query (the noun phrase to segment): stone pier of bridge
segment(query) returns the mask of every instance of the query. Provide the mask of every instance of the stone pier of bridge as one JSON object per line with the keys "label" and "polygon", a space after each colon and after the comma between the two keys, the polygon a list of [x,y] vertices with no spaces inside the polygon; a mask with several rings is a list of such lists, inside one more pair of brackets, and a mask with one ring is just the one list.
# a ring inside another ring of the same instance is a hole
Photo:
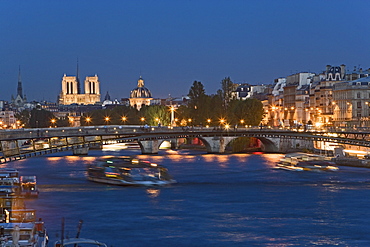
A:
{"label": "stone pier of bridge", "polygon": [[224,153],[225,151],[226,146],[233,140],[237,138],[238,137],[229,137],[216,136],[212,137],[202,137],[198,139],[202,140],[206,147],[207,152],[210,153]]}
{"label": "stone pier of bridge", "polygon": [[146,141],[139,141],[139,144],[141,148],[142,154],[157,154],[159,150],[159,148],[161,144],[164,140],[150,140]]}

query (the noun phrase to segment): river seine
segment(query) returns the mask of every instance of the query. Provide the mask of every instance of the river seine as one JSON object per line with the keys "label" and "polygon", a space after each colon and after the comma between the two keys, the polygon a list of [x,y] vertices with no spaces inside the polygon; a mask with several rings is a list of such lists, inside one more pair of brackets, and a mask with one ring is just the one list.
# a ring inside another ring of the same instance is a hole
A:
{"label": "river seine", "polygon": [[[109,150],[90,150],[88,156],[73,156],[68,152],[18,161],[9,163],[4,166],[17,168],[21,175],[37,175],[40,193],[39,198],[26,201],[26,207],[37,209],[37,216],[42,218],[49,232],[50,246],[61,236],[61,219],[65,217],[65,236],[76,237],[78,220],[84,220],[80,237],[91,238],[115,247],[128,246],[304,246],[370,246],[370,169],[342,167],[336,172],[297,172],[274,169],[276,163],[282,156],[278,154],[232,154],[213,155],[198,151],[182,151],[160,150],[159,155],[140,155],[139,150],[134,149],[117,151]],[[86,165],[105,155],[137,155],[141,158],[166,166],[173,177],[179,183],[166,187],[123,187],[94,183],[86,180],[85,174]]]}

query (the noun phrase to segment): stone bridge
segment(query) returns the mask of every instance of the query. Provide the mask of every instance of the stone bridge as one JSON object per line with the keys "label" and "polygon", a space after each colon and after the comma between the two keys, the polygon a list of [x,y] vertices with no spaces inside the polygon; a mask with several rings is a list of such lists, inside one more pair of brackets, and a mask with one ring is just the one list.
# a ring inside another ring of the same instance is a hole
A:
{"label": "stone bridge", "polygon": [[332,142],[340,144],[346,144],[370,147],[369,133],[359,133],[358,131],[337,133],[322,131],[299,132],[290,130],[251,128],[224,129],[198,128],[184,129],[180,127],[176,128],[169,128],[165,127],[159,128],[144,128],[141,126],[92,126],[60,128],[6,130],[0,131],[0,140],[1,152],[0,163],[51,153],[72,150],[74,154],[87,154],[89,148],[95,145],[99,145],[106,144],[113,141],[122,143],[127,142],[138,142],[141,148],[142,153],[149,154],[153,154],[157,153],[162,142],[166,140],[170,141],[173,148],[177,148],[179,138],[198,138],[202,141],[206,148],[208,153],[223,153],[227,145],[233,140],[240,137],[251,137],[258,138],[262,144],[262,150],[266,152],[278,152],[283,153],[292,148],[302,148],[313,149],[314,145],[314,141]]}

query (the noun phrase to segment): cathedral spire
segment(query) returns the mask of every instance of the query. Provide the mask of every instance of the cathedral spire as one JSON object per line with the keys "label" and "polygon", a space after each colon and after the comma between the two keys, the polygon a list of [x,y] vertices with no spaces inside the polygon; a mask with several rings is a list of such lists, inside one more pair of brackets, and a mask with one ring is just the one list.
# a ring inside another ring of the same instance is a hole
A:
{"label": "cathedral spire", "polygon": [[17,96],[19,95],[23,100],[23,92],[21,78],[21,74],[20,65],[19,67],[18,82],[17,92]]}
{"label": "cathedral spire", "polygon": [[108,100],[110,101],[111,99],[109,94],[107,90],[107,92],[105,98],[105,100],[109,101]]}

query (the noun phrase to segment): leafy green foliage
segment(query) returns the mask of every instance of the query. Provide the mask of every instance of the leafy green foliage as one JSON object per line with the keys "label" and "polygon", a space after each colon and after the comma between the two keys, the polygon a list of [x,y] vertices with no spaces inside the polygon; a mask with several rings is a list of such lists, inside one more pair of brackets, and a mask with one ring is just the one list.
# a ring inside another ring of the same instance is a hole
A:
{"label": "leafy green foliage", "polygon": [[166,126],[170,125],[170,111],[168,107],[160,105],[152,105],[150,106],[143,106],[140,111],[140,113],[144,116],[145,120],[145,123],[151,126],[155,126],[159,124],[159,122],[162,126]]}
{"label": "leafy green foliage", "polygon": [[30,115],[29,126],[32,128],[45,128],[49,127],[53,125],[51,121],[53,119],[55,119],[55,117],[52,112],[42,109],[38,109],[34,108],[30,113]]}
{"label": "leafy green foliage", "polygon": [[263,107],[262,103],[258,99],[250,98],[251,99],[241,100],[232,100],[229,105],[229,118],[232,123],[240,124],[240,121],[243,120],[245,125],[250,125],[254,126],[259,125],[262,119],[263,115]]}
{"label": "leafy green foliage", "polygon": [[140,118],[139,113],[136,108],[125,106],[119,106],[109,109],[101,109],[92,111],[84,115],[81,119],[81,125],[85,126],[90,125],[111,125],[134,124],[140,124]]}
{"label": "leafy green foliage", "polygon": [[217,92],[221,97],[222,98],[223,106],[225,109],[229,106],[228,105],[232,98],[232,93],[236,88],[236,84],[235,84],[231,81],[230,77],[225,77],[221,82],[221,90]]}

